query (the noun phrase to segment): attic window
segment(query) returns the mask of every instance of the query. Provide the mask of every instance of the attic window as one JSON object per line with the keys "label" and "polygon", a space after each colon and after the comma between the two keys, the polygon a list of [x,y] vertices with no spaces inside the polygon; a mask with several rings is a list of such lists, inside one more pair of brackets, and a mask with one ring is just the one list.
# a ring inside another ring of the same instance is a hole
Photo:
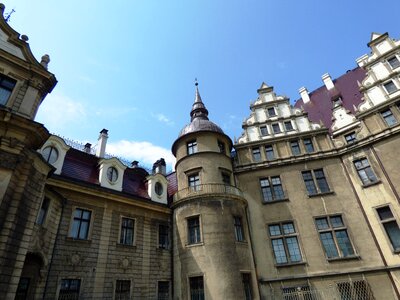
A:
{"label": "attic window", "polygon": [[338,106],[342,105],[342,99],[339,95],[339,97],[333,99],[332,102],[334,108]]}
{"label": "attic window", "polygon": [[271,107],[267,109],[269,117],[271,117],[276,116],[276,112],[274,107]]}
{"label": "attic window", "polygon": [[57,160],[59,155],[58,151],[55,147],[51,146],[50,146],[43,148],[42,154],[43,158],[50,164],[54,164]]}
{"label": "attic window", "polygon": [[161,183],[157,181],[155,184],[155,193],[159,196],[161,196],[163,193],[163,187]]}
{"label": "attic window", "polygon": [[394,56],[392,57],[387,60],[389,64],[392,69],[396,69],[396,68],[400,67],[400,62],[396,56]]}
{"label": "attic window", "polygon": [[6,77],[0,75],[0,105],[5,105],[7,102],[11,94],[14,87],[15,87],[16,81]]}
{"label": "attic window", "polygon": [[117,181],[118,177],[118,170],[114,167],[109,167],[107,170],[107,176],[108,180],[112,183],[115,183]]}

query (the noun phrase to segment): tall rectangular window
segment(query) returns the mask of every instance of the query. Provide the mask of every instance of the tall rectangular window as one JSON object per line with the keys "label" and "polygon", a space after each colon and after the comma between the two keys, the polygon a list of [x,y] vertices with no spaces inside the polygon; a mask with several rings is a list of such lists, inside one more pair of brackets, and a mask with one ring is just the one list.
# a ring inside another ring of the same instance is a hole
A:
{"label": "tall rectangular window", "polygon": [[260,148],[258,147],[254,148],[252,148],[252,152],[253,160],[254,162],[258,162],[261,161],[261,155]]}
{"label": "tall rectangular window", "polygon": [[115,293],[115,299],[118,300],[127,300],[131,299],[130,294],[131,285],[131,281],[129,280],[116,280]]}
{"label": "tall rectangular window", "polygon": [[260,179],[260,183],[263,201],[266,202],[281,200],[285,199],[285,196],[282,185],[281,180],[279,176],[272,176],[274,177]]}
{"label": "tall rectangular window", "polygon": [[20,278],[15,296],[14,300],[18,300],[27,299],[29,288],[30,282],[30,278],[26,277],[20,277]]}
{"label": "tall rectangular window", "polygon": [[79,296],[81,281],[80,279],[62,279],[59,294],[59,300],[78,300]]}
{"label": "tall rectangular window", "polygon": [[190,277],[189,279],[190,293],[190,300],[203,300],[205,299],[204,292],[204,285],[203,276],[198,276],[194,277]]}
{"label": "tall rectangular window", "polygon": [[314,195],[320,193],[326,193],[330,191],[323,169],[315,169],[317,170],[304,171],[303,170],[302,175],[308,194],[309,195]]}
{"label": "tall rectangular window", "polygon": [[160,249],[169,249],[169,244],[170,240],[169,235],[169,226],[160,224],[158,228],[158,244]]}
{"label": "tall rectangular window", "polygon": [[377,182],[377,179],[373,171],[370,166],[367,158],[361,158],[363,159],[356,160],[354,161],[354,165],[363,184],[366,185],[376,182]]}
{"label": "tall rectangular window", "polygon": [[381,115],[385,121],[388,126],[392,126],[398,123],[392,112],[390,109],[388,109],[386,110],[381,112]]}
{"label": "tall rectangular window", "polygon": [[8,78],[4,76],[0,75],[0,105],[6,105],[7,102],[15,86],[16,82],[15,80]]}
{"label": "tall rectangular window", "polygon": [[245,300],[252,300],[253,298],[252,294],[251,275],[250,273],[242,273],[242,279],[243,287],[245,295]]}
{"label": "tall rectangular window", "polygon": [[40,225],[43,225],[48,211],[50,201],[46,196],[43,200],[36,223]]}
{"label": "tall rectangular window", "polygon": [[327,258],[336,258],[353,256],[354,252],[353,247],[348,235],[346,227],[340,214],[335,216],[330,216],[318,218],[315,219],[316,226],[319,233],[320,239],[324,249]]}
{"label": "tall rectangular window", "polygon": [[377,212],[382,225],[384,228],[394,250],[395,251],[400,251],[400,230],[397,222],[393,215],[389,206],[387,206],[383,207],[377,208]]}
{"label": "tall rectangular window", "polygon": [[238,216],[234,216],[234,223],[235,235],[236,241],[242,242],[245,241],[243,227],[242,222],[242,218]]}
{"label": "tall rectangular window", "polygon": [[169,285],[170,287],[169,281],[158,281],[157,298],[157,300],[170,300],[169,291]]}
{"label": "tall rectangular window", "polygon": [[307,153],[311,153],[315,151],[314,148],[313,143],[311,138],[304,138],[303,141],[305,149]]}
{"label": "tall rectangular window", "polygon": [[222,178],[222,181],[224,185],[226,185],[230,186],[231,184],[231,176],[230,174],[226,172],[222,172],[221,174]]}
{"label": "tall rectangular window", "polygon": [[226,152],[225,143],[223,142],[218,140],[218,144],[219,152],[225,154]]}
{"label": "tall rectangular window", "polygon": [[280,126],[279,123],[274,123],[273,125],[272,123],[272,127],[273,133],[274,133],[276,134],[281,132]]}
{"label": "tall rectangular window", "polygon": [[346,135],[345,136],[346,143],[349,144],[354,143],[356,140],[356,136],[354,131]]}
{"label": "tall rectangular window", "polygon": [[392,57],[387,60],[389,64],[392,69],[396,69],[396,68],[400,67],[400,62],[396,56],[394,56]]}
{"label": "tall rectangular window", "polygon": [[392,80],[391,80],[387,82],[383,85],[388,94],[395,93],[393,92],[397,91],[397,88],[395,84]]}
{"label": "tall rectangular window", "polygon": [[187,219],[188,233],[188,244],[194,244],[201,243],[200,223],[200,219],[199,216],[195,216]]}
{"label": "tall rectangular window", "polygon": [[292,141],[290,142],[292,154],[295,155],[299,155],[301,154],[300,145],[299,147],[299,143],[296,139],[296,141]]}
{"label": "tall rectangular window", "polygon": [[285,222],[287,223],[274,224],[268,226],[273,250],[275,258],[277,264],[282,264],[302,262],[302,258],[300,249],[294,224],[293,222]]}
{"label": "tall rectangular window", "polygon": [[273,117],[277,115],[274,107],[271,107],[267,109],[267,110],[269,117]]}
{"label": "tall rectangular window", "polygon": [[285,129],[286,131],[290,131],[294,130],[293,126],[291,121],[285,121],[284,123]]}
{"label": "tall rectangular window", "polygon": [[134,239],[134,230],[135,220],[133,219],[123,217],[121,220],[120,242],[120,244],[129,245],[133,245]]}
{"label": "tall rectangular window", "polygon": [[198,152],[197,143],[197,141],[196,140],[192,140],[187,143],[187,154],[190,155],[195,153]]}
{"label": "tall rectangular window", "polygon": [[79,208],[76,208],[73,214],[73,221],[70,233],[70,237],[77,239],[88,239],[89,228],[90,224],[91,215],[91,211]]}
{"label": "tall rectangular window", "polygon": [[265,148],[265,152],[267,160],[273,160],[275,159],[274,150],[272,145],[266,145]]}
{"label": "tall rectangular window", "polygon": [[354,299],[371,300],[375,300],[375,296],[374,298],[371,288],[366,280],[353,280],[351,281],[337,282],[336,285],[338,290],[340,294],[340,298],[345,300],[349,299],[350,300]]}
{"label": "tall rectangular window", "polygon": [[195,173],[193,174],[188,176],[188,185],[190,190],[193,191],[199,191],[200,189],[200,184],[201,184],[200,180],[199,173]]}
{"label": "tall rectangular window", "polygon": [[261,136],[265,136],[268,135],[268,130],[266,126],[260,126],[260,134]]}

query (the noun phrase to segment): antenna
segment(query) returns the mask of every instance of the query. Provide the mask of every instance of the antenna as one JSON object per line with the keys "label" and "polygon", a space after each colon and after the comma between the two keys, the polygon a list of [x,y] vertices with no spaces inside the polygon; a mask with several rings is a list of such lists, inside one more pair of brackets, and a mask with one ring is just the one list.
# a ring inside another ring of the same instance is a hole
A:
{"label": "antenna", "polygon": [[12,14],[15,12],[17,12],[13,9],[12,8],[11,13],[10,11],[7,15],[6,13],[5,21],[8,23]]}

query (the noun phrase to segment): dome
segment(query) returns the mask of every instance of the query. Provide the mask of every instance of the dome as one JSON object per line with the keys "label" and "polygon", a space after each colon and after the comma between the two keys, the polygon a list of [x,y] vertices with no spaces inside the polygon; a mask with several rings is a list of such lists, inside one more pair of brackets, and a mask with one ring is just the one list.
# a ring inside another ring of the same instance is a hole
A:
{"label": "dome", "polygon": [[195,118],[192,122],[186,125],[180,132],[178,138],[190,133],[204,131],[209,131],[224,134],[223,130],[217,125],[207,119],[197,118]]}

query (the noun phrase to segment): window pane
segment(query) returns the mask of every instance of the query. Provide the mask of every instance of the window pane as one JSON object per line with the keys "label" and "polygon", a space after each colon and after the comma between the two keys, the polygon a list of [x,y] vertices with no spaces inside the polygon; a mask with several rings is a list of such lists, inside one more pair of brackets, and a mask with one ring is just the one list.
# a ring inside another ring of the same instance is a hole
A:
{"label": "window pane", "polygon": [[272,240],[273,249],[277,264],[278,263],[287,263],[287,259],[282,239],[276,239]]}
{"label": "window pane", "polygon": [[285,127],[286,131],[290,131],[294,129],[293,128],[291,121],[286,121],[288,122],[284,122]]}
{"label": "window pane", "polygon": [[286,224],[282,224],[284,234],[288,234],[295,233],[295,231],[293,223],[284,223]]}
{"label": "window pane", "polygon": [[261,160],[261,156],[260,149],[258,148],[253,148],[252,151],[254,161],[257,162]]}
{"label": "window pane", "polygon": [[397,123],[397,121],[393,115],[390,109],[389,109],[381,113],[381,114],[383,117],[388,126],[391,126]]}
{"label": "window pane", "polygon": [[280,226],[278,225],[269,225],[269,231],[271,236],[281,235],[281,233]]}
{"label": "window pane", "polygon": [[315,220],[317,227],[318,230],[320,230],[331,228],[330,227],[327,220],[327,218],[319,218]]}
{"label": "window pane", "polygon": [[299,145],[298,141],[292,141],[291,144],[292,154],[295,155],[299,155],[301,154]]}
{"label": "window pane", "polygon": [[192,277],[189,279],[190,289],[191,300],[204,300],[204,286],[203,277],[201,276],[197,277]]}
{"label": "window pane", "polygon": [[300,262],[301,260],[301,255],[297,239],[297,237],[288,237],[290,238],[286,238],[286,241],[288,249],[290,260],[292,262]]}
{"label": "window pane", "polygon": [[158,293],[157,300],[169,300],[169,282],[167,281],[159,281],[158,284]]}
{"label": "window pane", "polygon": [[78,234],[80,222],[75,220],[74,219],[72,226],[70,236],[74,238],[78,238]]}
{"label": "window pane", "polygon": [[384,227],[391,242],[394,249],[395,250],[400,250],[400,230],[398,226],[396,221],[391,221],[383,224]]}
{"label": "window pane", "polygon": [[312,171],[306,171],[302,172],[303,177],[306,187],[307,191],[309,195],[312,195],[317,193],[316,186],[315,186],[311,172]]}
{"label": "window pane", "polygon": [[88,235],[88,224],[89,226],[88,222],[83,221],[82,220],[81,225],[78,238],[81,239],[87,239]]}
{"label": "window pane", "polygon": [[274,108],[272,107],[267,109],[269,117],[270,116],[276,116],[276,113]]}
{"label": "window pane", "polygon": [[394,217],[391,211],[389,206],[385,206],[387,207],[382,207],[377,209],[378,214],[380,218],[380,220],[384,220],[393,218]]}
{"label": "window pane", "polygon": [[322,170],[322,169],[318,170],[315,170],[314,173],[316,178],[317,184],[321,193],[328,192],[329,192],[329,187],[326,180],[325,176]]}
{"label": "window pane", "polygon": [[332,234],[331,232],[326,232],[324,233],[320,233],[321,241],[324,247],[326,254],[328,258],[339,257],[338,252],[335,245]]}
{"label": "window pane", "polygon": [[392,69],[394,69],[400,67],[400,61],[397,59],[398,58],[394,56],[394,57],[388,59],[388,63],[389,63]]}
{"label": "window pane", "polygon": [[304,139],[304,145],[307,153],[315,152],[314,151],[314,149],[313,144],[311,139]]}
{"label": "window pane", "polygon": [[397,88],[393,81],[390,81],[386,83],[385,82],[384,86],[386,90],[389,94],[394,92],[398,89]]}
{"label": "window pane", "polygon": [[347,232],[346,230],[339,230],[335,232],[337,241],[339,248],[341,251],[343,256],[345,257],[353,255],[354,253],[352,246],[348,237]]}
{"label": "window pane", "polygon": [[242,273],[242,278],[243,286],[245,294],[245,300],[249,300],[253,299],[252,294],[251,281],[251,277],[249,273]]}
{"label": "window pane", "polygon": [[341,216],[332,216],[334,217],[330,217],[331,224],[333,228],[342,227],[344,226]]}
{"label": "window pane", "polygon": [[280,133],[281,132],[279,124],[272,124],[272,128],[274,133]]}
{"label": "window pane", "polygon": [[265,145],[265,148],[267,160],[273,160],[274,158],[274,154],[273,147],[271,145],[267,145],[266,147]]}
{"label": "window pane", "polygon": [[261,126],[260,129],[261,136],[265,136],[268,135],[268,131],[266,126]]}

